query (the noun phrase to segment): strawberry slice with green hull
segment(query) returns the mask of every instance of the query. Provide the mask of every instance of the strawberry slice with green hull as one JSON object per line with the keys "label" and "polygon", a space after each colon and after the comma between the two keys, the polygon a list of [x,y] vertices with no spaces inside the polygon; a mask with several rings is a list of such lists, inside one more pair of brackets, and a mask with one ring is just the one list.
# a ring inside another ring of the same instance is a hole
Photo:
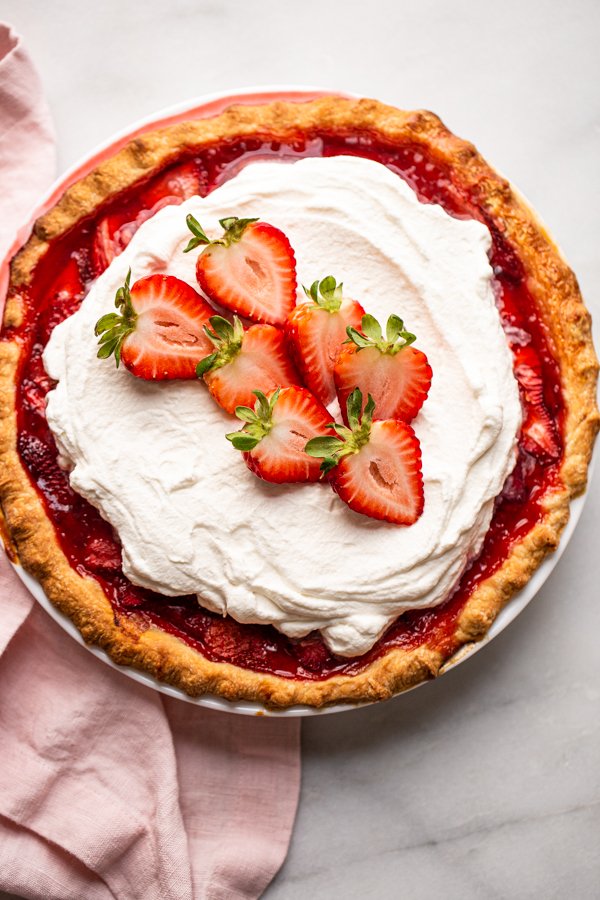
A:
{"label": "strawberry slice with green hull", "polygon": [[370,396],[363,412],[362,407],[363,398],[359,389],[355,389],[348,399],[346,414],[349,426],[333,425],[338,437],[315,438],[308,442],[304,450],[312,457],[324,459],[320,469],[327,474],[332,488],[349,507],[358,513],[399,525],[413,525],[421,515],[424,507],[424,495],[421,468],[421,452],[419,442],[411,426],[399,420],[372,421],[375,408],[374,399]]}
{"label": "strawberry slice with green hull", "polygon": [[215,312],[200,295],[188,284],[173,276],[158,274],[143,277],[130,286],[130,270],[124,284],[117,292],[115,302],[118,312],[106,314],[96,324],[95,332],[99,339],[98,358],[107,358],[113,354],[118,368],[121,361],[131,373],[145,380],[190,379],[196,377],[196,365],[212,347],[203,327]]}
{"label": "strawberry slice with green hull", "polygon": [[514,373],[519,385],[522,397],[525,401],[523,412],[522,433],[522,447],[541,461],[551,461],[559,458],[561,451],[557,427],[548,410],[544,396],[543,374],[541,361],[533,348],[528,346],[513,347],[514,365]]}
{"label": "strawberry slice with green hull", "polygon": [[227,217],[219,221],[225,232],[219,239],[210,240],[194,217],[188,214],[186,221],[193,236],[183,252],[188,252],[201,245],[206,245],[196,261],[196,276],[200,287],[210,300],[222,307],[256,322],[282,326],[295,304],[297,287],[295,257],[289,241],[283,232],[271,225],[252,218]]}
{"label": "strawberry slice with green hull", "polygon": [[377,420],[396,419],[409,422],[418,414],[428,394],[431,383],[432,373],[425,354],[411,345],[416,340],[416,336],[405,330],[403,321],[396,315],[389,316],[384,337],[380,324],[372,316],[366,315],[362,317],[361,332],[352,327],[347,328],[348,340],[334,367],[334,379],[339,401],[345,419],[348,397],[357,386],[363,394],[369,394],[374,398]]}
{"label": "strawberry slice with green hull", "polygon": [[254,401],[254,391],[259,390],[267,394],[279,388],[299,384],[299,377],[288,355],[284,333],[273,325],[254,325],[246,330],[238,318],[234,317],[233,324],[222,317],[213,315],[210,319],[210,327],[205,326],[205,333],[211,342],[213,352],[199,362],[196,371],[198,377],[202,377],[215,401],[229,413],[234,413],[237,406],[250,406]]}
{"label": "strawberry slice with green hull", "polygon": [[330,403],[336,395],[333,373],[334,366],[347,336],[347,327],[359,328],[365,312],[363,307],[356,301],[343,296],[341,283],[337,285],[334,277],[328,276],[320,281],[315,281],[309,289],[303,288],[309,301],[298,304],[289,315],[285,329],[291,354],[307,387],[325,404]]}
{"label": "strawberry slice with green hull", "polygon": [[243,430],[225,435],[237,450],[242,451],[248,468],[260,478],[273,483],[306,482],[316,482],[322,477],[318,460],[303,452],[307,441],[319,435],[327,435],[332,418],[323,405],[305,388],[294,386],[277,390],[268,397],[261,391],[253,391],[257,399],[252,410],[249,406],[238,406],[235,411],[238,418],[245,423]]}

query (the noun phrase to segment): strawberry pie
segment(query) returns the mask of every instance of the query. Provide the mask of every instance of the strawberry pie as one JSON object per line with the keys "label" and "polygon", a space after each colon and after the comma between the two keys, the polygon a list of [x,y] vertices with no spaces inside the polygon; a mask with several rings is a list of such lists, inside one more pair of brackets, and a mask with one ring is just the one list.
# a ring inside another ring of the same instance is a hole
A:
{"label": "strawberry pie", "polygon": [[434,676],[460,646],[482,639],[501,608],[557,544],[574,495],[583,492],[599,417],[595,401],[597,366],[586,312],[574,276],[531,209],[470,145],[452,135],[432,113],[399,111],[373,101],[327,98],[306,102],[234,107],[211,119],[183,122],[136,138],[72,187],[35,225],[30,239],[13,260],[0,349],[2,500],[9,550],[41,583],[53,603],[117,662],[141,669],[191,694],[257,700],[271,707],[380,700]]}

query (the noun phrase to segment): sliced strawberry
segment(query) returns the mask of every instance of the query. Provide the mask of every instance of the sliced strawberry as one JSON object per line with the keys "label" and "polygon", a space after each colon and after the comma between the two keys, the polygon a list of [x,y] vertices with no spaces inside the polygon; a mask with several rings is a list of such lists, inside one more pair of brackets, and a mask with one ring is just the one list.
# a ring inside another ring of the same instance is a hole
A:
{"label": "sliced strawberry", "polygon": [[207,244],[197,260],[196,275],[200,287],[212,301],[223,307],[254,321],[282,326],[295,304],[297,284],[294,252],[285,234],[273,226],[255,219],[225,218],[219,221],[225,231],[221,238],[211,241],[193,216],[188,215],[186,221],[193,235],[184,252],[188,252],[199,245]]}
{"label": "sliced strawberry", "polygon": [[212,658],[222,659],[240,665],[247,664],[249,660],[259,659],[264,651],[265,643],[257,631],[246,627],[229,617],[225,618],[216,616],[206,620],[202,632],[203,643],[210,652]]}
{"label": "sliced strawberry", "polygon": [[535,350],[530,346],[513,347],[515,377],[519,383],[523,406],[523,419],[521,431],[521,442],[525,450],[543,461],[558,459],[561,451],[560,442],[556,425],[549,412],[545,402],[542,364]]}
{"label": "sliced strawberry", "polygon": [[122,564],[121,549],[115,542],[103,537],[91,537],[87,542],[85,548],[84,562],[86,566],[94,571],[119,571]]}
{"label": "sliced strawberry", "polygon": [[527,406],[522,427],[522,444],[527,451],[543,461],[558,459],[561,451],[555,422],[551,418],[545,406]]}
{"label": "sliced strawberry", "polygon": [[332,418],[323,405],[305,388],[293,386],[274,391],[268,398],[259,390],[253,392],[257,397],[253,410],[247,406],[238,406],[235,413],[245,424],[243,430],[225,435],[235,448],[242,451],[247,465],[257,476],[267,481],[276,483],[299,482],[316,482],[321,478],[320,463],[303,451],[308,440],[321,435],[327,435]]}
{"label": "sliced strawberry", "polygon": [[366,315],[362,317],[361,332],[350,326],[347,331],[350,342],[343,349],[334,367],[334,379],[342,413],[345,417],[348,398],[357,386],[364,395],[369,394],[374,398],[377,419],[397,419],[409,422],[416,416],[427,396],[431,384],[432,372],[425,354],[410,345],[417,338],[404,329],[404,324],[398,316],[393,315],[388,318],[385,339],[380,325],[372,316]]}
{"label": "sliced strawberry", "polygon": [[117,367],[121,361],[135,376],[148,380],[159,380],[181,378],[190,379],[196,377],[196,365],[212,347],[203,327],[215,312],[194,289],[176,277],[158,274],[142,277],[130,287],[130,270],[124,285],[116,292],[115,305],[120,312],[106,314],[97,322],[95,332],[100,336],[98,358],[107,358],[114,353]]}
{"label": "sliced strawberry", "polygon": [[337,285],[334,277],[328,276],[320,281],[315,281],[309,289],[303,288],[309,301],[298,304],[289,315],[285,329],[292,356],[308,388],[325,404],[331,403],[335,396],[333,369],[347,336],[347,326],[358,328],[365,313],[363,308],[357,301],[342,297],[342,283]]}
{"label": "sliced strawberry", "polygon": [[329,480],[333,489],[350,508],[359,513],[396,524],[411,525],[420,517],[424,506],[424,496],[421,469],[421,452],[419,442],[412,428],[407,423],[396,420],[373,421],[375,403],[370,395],[363,413],[361,392],[357,387],[348,398],[346,415],[350,428],[334,425],[338,437],[317,438],[308,442],[305,449],[308,455],[323,459],[321,470],[329,474]]}
{"label": "sliced strawberry", "polygon": [[254,325],[246,330],[236,316],[233,324],[219,316],[212,316],[210,320],[211,329],[205,326],[205,331],[213,345],[213,352],[199,363],[196,370],[198,376],[203,378],[216,402],[228,412],[233,414],[237,406],[250,406],[254,401],[254,391],[259,390],[267,394],[279,388],[299,384],[299,377],[288,355],[283,332],[272,325]]}
{"label": "sliced strawberry", "polygon": [[530,346],[519,346],[513,348],[514,366],[514,373],[520,387],[525,400],[536,405],[544,402],[542,367],[541,362],[534,348]]}
{"label": "sliced strawberry", "polygon": [[21,457],[26,464],[32,478],[43,490],[45,498],[50,505],[52,509],[64,511],[71,509],[74,502],[75,495],[70,485],[67,473],[60,468],[58,463],[56,446],[51,436],[46,441],[35,434],[24,432],[19,434],[18,445],[18,450]]}
{"label": "sliced strawberry", "polygon": [[326,663],[331,660],[331,654],[318,633],[312,633],[305,637],[293,642],[293,652],[299,663],[302,668],[310,672],[322,672]]}

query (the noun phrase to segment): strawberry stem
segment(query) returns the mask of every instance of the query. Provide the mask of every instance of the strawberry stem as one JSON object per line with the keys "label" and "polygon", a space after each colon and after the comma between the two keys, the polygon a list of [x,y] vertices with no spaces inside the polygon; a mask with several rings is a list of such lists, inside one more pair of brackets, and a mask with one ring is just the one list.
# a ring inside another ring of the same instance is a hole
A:
{"label": "strawberry stem", "polygon": [[308,441],[304,449],[308,455],[318,458],[322,458],[321,471],[326,474],[339,463],[340,459],[346,456],[357,453],[369,442],[375,403],[370,393],[364,409],[362,393],[358,387],[347,398],[347,416],[350,427],[346,427],[337,423],[330,423],[329,427],[333,428],[340,437],[317,437]]}
{"label": "strawberry stem", "polygon": [[215,315],[209,318],[210,328],[206,325],[202,326],[205,333],[216,349],[213,353],[200,360],[196,367],[196,375],[201,378],[205,373],[221,368],[231,362],[238,354],[242,348],[244,333],[243,325],[238,317],[234,316],[233,324],[223,317]]}
{"label": "strawberry stem", "polygon": [[222,237],[218,242],[228,247],[241,239],[248,225],[259,220],[257,217],[253,218],[239,218],[234,216],[225,218],[219,220],[221,225],[224,229],[224,233]]}
{"label": "strawberry stem", "polygon": [[245,423],[243,428],[239,431],[226,434],[226,438],[231,442],[235,449],[245,452],[254,449],[271,430],[273,426],[272,419],[273,410],[279,397],[280,390],[278,387],[269,400],[262,391],[257,390],[253,391],[257,399],[253,408],[242,406],[236,407],[235,413],[238,418]]}
{"label": "strawberry stem", "polygon": [[367,314],[362,317],[361,332],[349,325],[346,330],[348,338],[344,343],[354,343],[359,350],[374,347],[384,354],[395,355],[405,347],[413,343],[416,339],[415,335],[405,330],[403,320],[396,315],[391,315],[388,319],[386,326],[386,333],[384,338],[381,326],[373,316]]}
{"label": "strawberry stem", "polygon": [[186,217],[186,223],[193,236],[189,241],[183,252],[186,253],[201,245],[221,245],[227,247],[241,239],[248,225],[259,220],[257,218],[249,218],[227,217],[218,221],[225,231],[219,239],[212,240],[207,236],[200,224],[193,215],[189,214]]}
{"label": "strawberry stem", "polygon": [[303,286],[303,290],[308,298],[313,301],[316,306],[331,313],[337,312],[340,309],[343,298],[342,290],[343,284],[336,284],[335,278],[331,275],[319,280],[314,281],[310,288]]}
{"label": "strawberry stem", "polygon": [[137,315],[131,300],[130,288],[131,268],[129,268],[124,284],[117,291],[115,297],[115,307],[120,311],[116,313],[109,313],[101,317],[95,325],[95,335],[99,337],[99,346],[97,357],[104,360],[114,354],[117,369],[120,363],[122,345],[126,337],[135,330]]}
{"label": "strawberry stem", "polygon": [[200,245],[205,244],[209,245],[211,241],[206,235],[200,224],[193,215],[189,214],[186,217],[186,223],[193,236],[189,241],[183,252],[186,253]]}

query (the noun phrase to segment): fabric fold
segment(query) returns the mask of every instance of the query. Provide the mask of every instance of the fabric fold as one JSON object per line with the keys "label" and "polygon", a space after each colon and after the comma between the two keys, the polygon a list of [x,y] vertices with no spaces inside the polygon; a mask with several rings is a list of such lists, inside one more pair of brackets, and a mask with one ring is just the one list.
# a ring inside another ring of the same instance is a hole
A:
{"label": "fabric fold", "polygon": [[[0,556],[0,875],[0,889],[38,900],[106,900],[195,900],[199,898],[257,898],[285,859],[296,810],[300,775],[298,719],[241,716],[214,711],[160,695],[101,662],[66,634],[31,597],[2,552]],[[18,36],[10,27],[0,24],[0,257],[8,250],[55,171],[55,145],[50,117],[37,73]]]}
{"label": "fabric fold", "polygon": [[2,218],[0,226],[0,257],[6,252],[18,228],[56,175],[56,142],[50,111],[44,96],[39,76],[20,38],[10,26],[0,24],[0,171],[2,178],[2,195],[0,203]]}

